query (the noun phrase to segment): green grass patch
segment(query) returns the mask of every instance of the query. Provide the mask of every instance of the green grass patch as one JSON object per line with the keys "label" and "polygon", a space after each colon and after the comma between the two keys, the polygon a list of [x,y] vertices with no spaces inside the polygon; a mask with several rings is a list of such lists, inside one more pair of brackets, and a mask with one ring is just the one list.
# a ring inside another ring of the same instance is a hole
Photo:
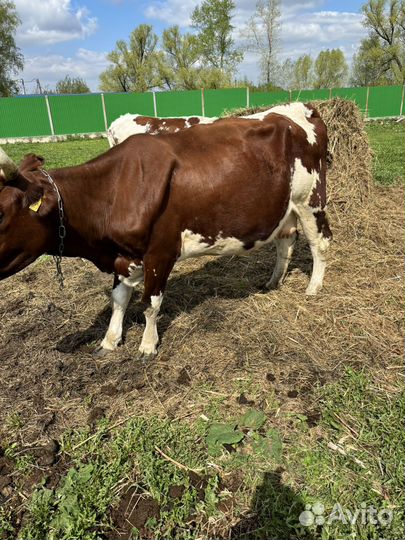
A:
{"label": "green grass patch", "polygon": [[[108,511],[112,507],[118,505],[121,495],[131,487],[134,500],[145,497],[154,503],[156,514],[149,518],[144,526],[153,537],[193,538],[198,535],[197,516],[202,522],[216,511],[216,504],[219,499],[218,479],[215,472],[207,474],[207,452],[203,440],[197,431],[182,424],[156,418],[135,418],[119,429],[111,429],[107,421],[103,421],[94,435],[85,430],[68,434],[62,440],[61,453],[72,465],[54,490],[41,485],[34,493],[28,506],[29,520],[20,536],[26,539],[38,539],[61,540],[75,538],[86,540],[99,538],[101,532],[106,533],[112,530],[112,523]],[[171,486],[178,486],[178,497],[172,497],[170,491]],[[136,539],[141,532],[134,529],[131,536]]]}
{"label": "green grass patch", "polygon": [[391,122],[369,122],[366,126],[366,130],[370,140],[370,144],[374,152],[373,170],[374,178],[377,182],[387,185],[393,184],[399,181],[405,183],[405,126],[404,122],[399,123]]}
{"label": "green grass patch", "polygon": [[[136,417],[121,425],[112,425],[105,419],[100,421],[94,433],[89,429],[67,433],[60,442],[59,462],[66,465],[52,488],[44,477],[26,503],[25,524],[17,538],[36,540],[116,538],[116,513],[127,493],[137,516],[139,499],[154,504],[154,511],[140,524],[133,523],[126,537],[184,539],[217,537],[221,535],[253,540],[288,538],[330,540],[341,538],[365,540],[382,538],[392,540],[405,538],[404,517],[405,499],[403,490],[405,434],[401,421],[405,416],[405,393],[391,389],[388,394],[368,372],[348,370],[341,380],[318,389],[316,397],[322,412],[320,424],[309,426],[306,415],[266,407],[261,411],[247,407],[244,414],[230,417],[225,414],[226,403],[215,405],[215,417],[206,412],[192,424],[155,417]],[[0,532],[12,539],[12,517],[8,509],[0,512]],[[6,454],[11,457],[19,455],[12,443]]]}
{"label": "green grass patch", "polygon": [[87,161],[106,151],[109,147],[108,143],[106,139],[77,139],[57,142],[41,143],[25,143],[9,144],[3,145],[4,151],[18,164],[26,153],[35,153],[44,157],[46,161],[45,168],[58,168],[68,166],[76,165]]}
{"label": "green grass patch", "polygon": [[323,412],[322,435],[311,441],[305,434],[291,450],[288,460],[292,476],[296,480],[301,476],[301,496],[315,520],[317,513],[312,511],[314,503],[321,506],[320,526],[315,523],[303,528],[316,539],[333,540],[337,538],[350,538],[361,540],[384,538],[392,540],[405,538],[404,519],[405,499],[403,490],[405,435],[404,427],[401,421],[405,416],[405,392],[390,394],[378,387],[377,381],[373,381],[367,373],[348,370],[343,380],[327,386],[320,391],[321,407]]}

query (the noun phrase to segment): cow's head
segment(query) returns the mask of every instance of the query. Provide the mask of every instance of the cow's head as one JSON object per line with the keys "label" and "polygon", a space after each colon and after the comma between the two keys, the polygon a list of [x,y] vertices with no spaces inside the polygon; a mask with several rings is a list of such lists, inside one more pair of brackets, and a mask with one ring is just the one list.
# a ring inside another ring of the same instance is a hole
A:
{"label": "cow's head", "polygon": [[20,271],[49,249],[51,244],[52,230],[50,223],[50,211],[54,205],[52,194],[46,185],[39,168],[43,163],[43,159],[32,154],[25,157],[18,168],[0,147],[0,279],[3,279]]}

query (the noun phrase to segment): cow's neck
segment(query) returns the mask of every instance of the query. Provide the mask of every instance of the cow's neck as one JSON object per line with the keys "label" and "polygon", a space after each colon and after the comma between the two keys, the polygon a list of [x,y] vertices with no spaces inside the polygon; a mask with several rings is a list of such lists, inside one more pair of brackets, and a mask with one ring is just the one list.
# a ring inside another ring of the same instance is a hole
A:
{"label": "cow's neck", "polygon": [[[63,256],[87,258],[93,262],[102,270],[112,272],[115,258],[118,254],[119,246],[115,246],[105,233],[111,218],[112,201],[114,196],[114,190],[112,174],[100,165],[93,163],[76,167],[52,170],[49,173],[60,191],[63,203],[64,221],[66,232],[64,243]],[[54,200],[53,223],[57,224],[55,231],[55,241],[49,250],[50,254],[55,255],[59,254],[60,240],[58,232],[60,220],[56,194],[54,191]]]}

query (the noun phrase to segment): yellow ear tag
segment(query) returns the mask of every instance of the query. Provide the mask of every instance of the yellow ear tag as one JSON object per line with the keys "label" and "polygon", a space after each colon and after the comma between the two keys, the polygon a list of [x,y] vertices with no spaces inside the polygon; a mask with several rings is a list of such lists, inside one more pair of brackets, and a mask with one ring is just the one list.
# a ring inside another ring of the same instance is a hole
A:
{"label": "yellow ear tag", "polygon": [[30,209],[35,212],[37,212],[39,209],[42,203],[42,198],[37,201],[29,206],[29,210]]}

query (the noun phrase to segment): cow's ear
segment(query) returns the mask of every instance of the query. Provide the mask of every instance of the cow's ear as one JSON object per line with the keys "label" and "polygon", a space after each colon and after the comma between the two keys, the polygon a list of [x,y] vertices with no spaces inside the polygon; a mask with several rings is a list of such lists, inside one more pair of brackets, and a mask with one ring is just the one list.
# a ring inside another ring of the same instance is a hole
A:
{"label": "cow's ear", "polygon": [[41,168],[45,163],[45,159],[41,156],[31,153],[24,156],[24,157],[19,165],[19,171],[23,173],[26,172],[32,172],[37,170]]}
{"label": "cow's ear", "polygon": [[42,186],[33,183],[29,183],[23,197],[23,207],[29,207],[33,212],[38,212],[42,204],[44,193]]}

